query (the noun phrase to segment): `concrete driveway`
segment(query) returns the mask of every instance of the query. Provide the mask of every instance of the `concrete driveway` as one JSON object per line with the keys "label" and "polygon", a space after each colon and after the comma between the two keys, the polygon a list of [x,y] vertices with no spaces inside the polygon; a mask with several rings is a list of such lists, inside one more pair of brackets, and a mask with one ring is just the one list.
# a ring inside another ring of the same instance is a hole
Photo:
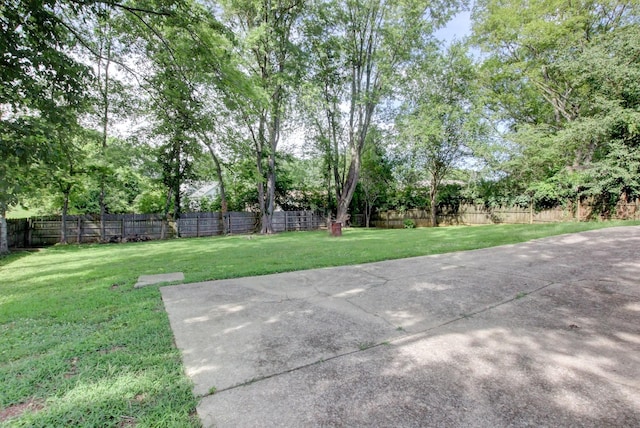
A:
{"label": "concrete driveway", "polygon": [[336,426],[416,427],[609,426],[640,427],[640,227],[621,227],[536,240],[531,242],[488,249],[351,266],[165,287],[161,292],[188,375],[193,379],[195,394],[202,397],[197,411],[205,427]]}

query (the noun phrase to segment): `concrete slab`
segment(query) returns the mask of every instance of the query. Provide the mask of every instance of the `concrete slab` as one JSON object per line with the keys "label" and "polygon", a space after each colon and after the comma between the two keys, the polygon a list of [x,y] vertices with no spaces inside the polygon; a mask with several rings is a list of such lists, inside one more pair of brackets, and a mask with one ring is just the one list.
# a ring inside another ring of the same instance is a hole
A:
{"label": "concrete slab", "polygon": [[203,396],[197,410],[205,426],[506,426],[640,426],[640,227],[623,227],[543,239],[519,245],[346,267],[160,288],[187,372],[194,382],[194,393]]}
{"label": "concrete slab", "polygon": [[151,285],[180,281],[184,281],[184,274],[181,272],[174,273],[169,273],[150,275],[140,275],[137,282],[134,286],[134,288],[139,288]]}
{"label": "concrete slab", "polygon": [[[291,372],[204,398],[199,407],[204,426],[375,426],[444,427],[583,426],[637,426],[640,421],[640,355],[629,339],[609,337],[611,329],[638,338],[638,312],[629,315],[624,298],[594,294],[584,296],[581,289],[557,285],[543,292],[535,301],[529,296],[430,332],[409,336],[384,345]],[[600,324],[594,319],[609,319],[608,324]],[[609,308],[593,313],[594,307]]]}
{"label": "concrete slab", "polygon": [[[386,320],[391,324],[413,333],[433,328],[456,319],[470,316],[475,313],[532,292],[550,284],[550,282],[509,274],[502,274],[463,267],[455,267],[451,269],[434,271],[429,275],[410,276],[388,281],[385,285],[353,297],[350,301],[371,313],[374,313]],[[428,260],[422,260],[422,265],[426,265]]]}
{"label": "concrete slab", "polygon": [[[342,300],[316,294],[306,298],[292,298],[255,291],[251,285],[243,287],[233,280],[210,283],[189,284],[187,289],[177,286],[163,288],[162,293],[165,304],[169,309],[170,317],[177,345],[182,352],[187,374],[194,380],[194,392],[198,395],[207,394],[213,386],[217,390],[223,390],[357,350],[379,340],[399,336],[401,332],[374,315],[368,315]],[[257,277],[254,281],[259,282],[267,277]],[[275,277],[286,279],[286,274]],[[296,275],[292,275],[290,280],[295,281]],[[279,287],[274,282],[274,290]]]}

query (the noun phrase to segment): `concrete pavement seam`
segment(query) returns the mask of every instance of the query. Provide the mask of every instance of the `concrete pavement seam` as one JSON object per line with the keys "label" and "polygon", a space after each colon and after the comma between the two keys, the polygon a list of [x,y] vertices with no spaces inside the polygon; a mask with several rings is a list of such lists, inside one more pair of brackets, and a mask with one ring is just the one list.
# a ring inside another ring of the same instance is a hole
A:
{"label": "concrete pavement seam", "polygon": [[[391,344],[427,333],[456,322],[491,310],[514,301],[518,300],[523,297],[515,296],[515,297],[505,300],[470,313],[455,318],[435,326],[413,333],[406,334],[393,338],[388,339],[377,343],[373,343],[365,348],[360,349],[356,349],[306,364],[271,374],[257,377],[249,380],[223,389],[217,390],[212,395],[211,393],[200,395],[199,398],[204,398],[227,391],[250,385],[265,380],[297,371],[340,358],[383,346],[387,346]],[[536,293],[553,285],[562,284],[549,281],[548,283],[526,294],[527,296]],[[388,320],[376,314],[372,314],[345,298],[352,305],[370,315],[380,317],[391,326],[394,327]]]}
{"label": "concrete pavement seam", "polygon": [[377,313],[373,313],[369,311],[363,307],[355,303],[348,298],[343,299],[356,308],[362,311],[367,314],[381,319],[390,326],[394,328],[398,327],[392,323],[387,319],[383,316]]}

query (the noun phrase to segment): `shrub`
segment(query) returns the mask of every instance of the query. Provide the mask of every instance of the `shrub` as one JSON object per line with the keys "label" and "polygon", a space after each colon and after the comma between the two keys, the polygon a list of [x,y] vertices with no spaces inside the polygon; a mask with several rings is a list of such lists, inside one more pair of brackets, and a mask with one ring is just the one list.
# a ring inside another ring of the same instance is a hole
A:
{"label": "shrub", "polygon": [[406,229],[411,229],[415,228],[415,221],[412,219],[405,219],[403,222],[405,230]]}

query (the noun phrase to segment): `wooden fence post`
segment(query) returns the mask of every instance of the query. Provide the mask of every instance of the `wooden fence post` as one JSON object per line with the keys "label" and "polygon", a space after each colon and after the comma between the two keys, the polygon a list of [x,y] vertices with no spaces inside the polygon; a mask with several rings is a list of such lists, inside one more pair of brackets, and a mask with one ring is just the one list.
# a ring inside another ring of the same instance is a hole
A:
{"label": "wooden fence post", "polygon": [[30,247],[33,245],[32,242],[33,239],[32,234],[34,226],[34,223],[32,219],[30,218],[28,219],[27,232],[27,239],[26,244]]}
{"label": "wooden fence post", "polygon": [[530,215],[529,224],[533,224],[533,202],[531,199],[529,206],[529,213]]}
{"label": "wooden fence post", "polygon": [[77,221],[77,244],[80,244],[81,242],[82,228],[82,218],[79,214]]}

